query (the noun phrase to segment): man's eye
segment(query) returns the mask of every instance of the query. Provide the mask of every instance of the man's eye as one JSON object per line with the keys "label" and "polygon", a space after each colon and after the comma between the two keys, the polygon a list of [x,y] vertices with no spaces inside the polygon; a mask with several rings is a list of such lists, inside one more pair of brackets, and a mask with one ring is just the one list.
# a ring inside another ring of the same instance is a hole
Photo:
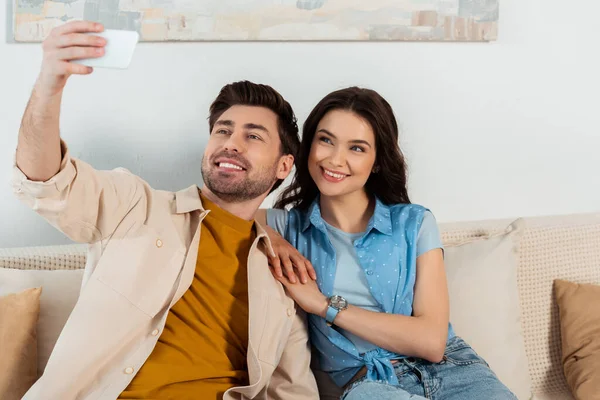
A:
{"label": "man's eye", "polygon": [[260,140],[262,139],[258,136],[253,134],[249,134],[248,137],[249,139],[256,140]]}
{"label": "man's eye", "polygon": [[229,131],[224,129],[220,129],[215,132],[218,134],[229,134]]}

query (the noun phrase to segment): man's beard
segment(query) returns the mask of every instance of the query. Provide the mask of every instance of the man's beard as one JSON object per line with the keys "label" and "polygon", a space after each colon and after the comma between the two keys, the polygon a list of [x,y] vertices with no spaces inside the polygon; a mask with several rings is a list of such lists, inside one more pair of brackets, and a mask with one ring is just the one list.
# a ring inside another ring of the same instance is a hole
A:
{"label": "man's beard", "polygon": [[[213,161],[208,161],[205,156],[202,161],[201,170],[204,182],[210,191],[224,201],[234,203],[238,203],[254,199],[268,192],[277,179],[276,174],[276,164],[269,167],[263,167],[253,173],[254,169],[245,162],[241,165],[248,166],[245,171],[246,179],[231,182],[226,172],[218,171]],[[234,160],[242,158],[238,156],[228,157]],[[217,158],[216,155],[213,159]]]}

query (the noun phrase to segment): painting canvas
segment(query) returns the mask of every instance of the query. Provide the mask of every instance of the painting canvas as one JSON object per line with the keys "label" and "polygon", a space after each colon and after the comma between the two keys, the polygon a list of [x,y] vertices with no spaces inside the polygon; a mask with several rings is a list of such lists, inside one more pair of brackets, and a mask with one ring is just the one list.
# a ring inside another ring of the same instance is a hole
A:
{"label": "painting canvas", "polygon": [[83,19],[103,22],[106,28],[136,30],[140,33],[141,41],[311,41],[414,41],[418,40],[439,41],[486,41],[495,40],[497,36],[499,12],[499,0],[52,0],[8,0],[12,7],[9,17],[13,39],[18,42],[34,42],[43,40],[53,27],[73,19]]}

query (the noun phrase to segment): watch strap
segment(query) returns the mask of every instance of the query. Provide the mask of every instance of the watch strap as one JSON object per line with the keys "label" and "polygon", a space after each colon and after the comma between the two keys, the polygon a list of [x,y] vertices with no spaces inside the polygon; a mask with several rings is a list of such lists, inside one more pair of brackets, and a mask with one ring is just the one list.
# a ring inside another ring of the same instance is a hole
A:
{"label": "watch strap", "polygon": [[330,305],[329,305],[326,312],[326,320],[330,325],[333,324],[333,323],[339,312],[339,309],[336,308]]}

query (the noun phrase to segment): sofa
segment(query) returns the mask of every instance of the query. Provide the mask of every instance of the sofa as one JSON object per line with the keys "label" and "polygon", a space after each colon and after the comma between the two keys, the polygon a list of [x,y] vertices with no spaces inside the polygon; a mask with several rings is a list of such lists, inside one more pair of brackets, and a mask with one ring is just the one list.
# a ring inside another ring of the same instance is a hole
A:
{"label": "sofa", "polygon": [[[499,377],[520,399],[559,400],[573,399],[563,373],[559,316],[553,292],[553,280],[562,279],[574,282],[600,284],[600,214],[587,214],[449,223],[440,224],[444,246],[451,305],[451,321],[457,334],[464,338],[489,364]],[[74,245],[0,249],[0,296],[32,287],[42,287],[39,318],[37,327],[38,375],[42,373],[57,338],[77,299],[86,261],[86,245]],[[327,377],[316,368],[315,372],[322,388],[327,386]],[[322,398],[336,398],[335,387],[331,393],[326,387],[322,392]]]}

